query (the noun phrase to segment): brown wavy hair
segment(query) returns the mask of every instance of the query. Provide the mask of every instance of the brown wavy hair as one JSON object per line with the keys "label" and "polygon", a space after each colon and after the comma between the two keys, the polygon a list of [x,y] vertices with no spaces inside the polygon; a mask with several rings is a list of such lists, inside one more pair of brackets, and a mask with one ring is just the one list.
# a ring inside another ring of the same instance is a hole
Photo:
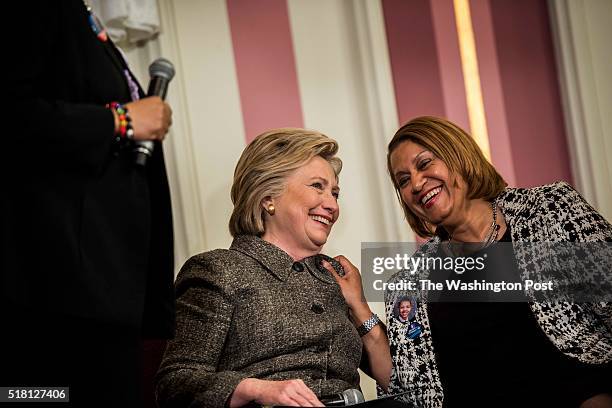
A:
{"label": "brown wavy hair", "polygon": [[451,174],[460,175],[467,185],[467,199],[491,200],[498,196],[505,188],[507,184],[503,178],[486,158],[479,147],[470,135],[457,125],[445,119],[431,116],[422,116],[411,120],[398,129],[388,146],[387,161],[388,171],[407,221],[415,233],[423,237],[432,237],[435,233],[435,226],[420,218],[414,213],[410,209],[402,199],[399,186],[393,174],[393,170],[391,166],[391,155],[398,146],[404,142],[411,141],[424,147],[430,151],[448,167]]}

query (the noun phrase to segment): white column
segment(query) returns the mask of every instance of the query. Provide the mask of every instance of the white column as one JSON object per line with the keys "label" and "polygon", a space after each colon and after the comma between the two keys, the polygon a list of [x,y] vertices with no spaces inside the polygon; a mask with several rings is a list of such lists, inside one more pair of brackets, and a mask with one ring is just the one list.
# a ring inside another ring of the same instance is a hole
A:
{"label": "white column", "polygon": [[589,202],[608,220],[612,220],[612,79],[610,72],[612,65],[612,52],[610,52],[610,38],[612,38],[612,2],[608,0],[548,0],[555,43],[556,52],[572,168],[576,186]]}
{"label": "white column", "polygon": [[173,62],[177,72],[170,89],[168,98],[173,108],[173,130],[166,143],[168,164],[173,191],[177,237],[176,254],[176,265],[182,264],[189,255],[216,248],[228,248],[231,240],[227,224],[233,207],[230,198],[230,190],[235,165],[245,145],[243,125],[226,4],[223,0],[194,1],[159,1],[162,30],[159,40],[161,55]]}

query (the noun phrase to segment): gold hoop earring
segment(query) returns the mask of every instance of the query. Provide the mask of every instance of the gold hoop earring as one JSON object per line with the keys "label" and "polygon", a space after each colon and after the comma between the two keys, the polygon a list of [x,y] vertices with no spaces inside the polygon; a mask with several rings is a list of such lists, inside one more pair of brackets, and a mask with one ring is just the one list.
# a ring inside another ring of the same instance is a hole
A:
{"label": "gold hoop earring", "polygon": [[272,203],[270,204],[269,204],[266,211],[267,211],[270,216],[274,215],[275,211],[275,207]]}

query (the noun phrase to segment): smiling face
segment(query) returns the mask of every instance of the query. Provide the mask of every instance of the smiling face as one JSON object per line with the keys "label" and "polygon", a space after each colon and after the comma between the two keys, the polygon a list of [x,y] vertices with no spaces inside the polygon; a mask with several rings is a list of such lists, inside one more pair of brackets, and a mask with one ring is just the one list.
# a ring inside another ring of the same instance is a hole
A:
{"label": "smiling face", "polygon": [[404,203],[417,217],[434,225],[458,225],[462,219],[462,214],[466,201],[466,187],[460,176],[454,176],[445,163],[424,147],[411,141],[404,141],[392,153],[390,157],[390,163],[392,174],[399,189],[400,195]]}
{"label": "smiling face", "polygon": [[401,302],[400,303],[399,310],[399,314],[402,319],[403,320],[407,320],[412,308],[411,302],[409,300],[405,300]]}
{"label": "smiling face", "polygon": [[265,210],[272,203],[275,208],[274,215],[265,214],[265,231],[262,238],[281,248],[295,259],[299,259],[319,253],[326,242],[332,227],[339,215],[338,199],[339,189],[335,173],[330,164],[320,156],[315,156],[302,166],[293,172],[286,180],[286,187],[280,196],[265,199],[262,203]]}

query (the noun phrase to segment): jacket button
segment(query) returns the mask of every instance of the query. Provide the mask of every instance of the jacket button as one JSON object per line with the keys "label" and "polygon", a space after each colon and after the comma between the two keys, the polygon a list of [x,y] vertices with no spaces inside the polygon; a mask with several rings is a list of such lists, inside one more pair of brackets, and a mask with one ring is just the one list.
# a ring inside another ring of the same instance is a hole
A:
{"label": "jacket button", "polygon": [[297,272],[302,272],[304,270],[304,266],[299,262],[294,262],[292,266],[292,269]]}
{"label": "jacket button", "polygon": [[317,303],[313,303],[311,307],[311,311],[312,311],[317,314],[321,314],[325,311],[324,310],[323,306]]}

